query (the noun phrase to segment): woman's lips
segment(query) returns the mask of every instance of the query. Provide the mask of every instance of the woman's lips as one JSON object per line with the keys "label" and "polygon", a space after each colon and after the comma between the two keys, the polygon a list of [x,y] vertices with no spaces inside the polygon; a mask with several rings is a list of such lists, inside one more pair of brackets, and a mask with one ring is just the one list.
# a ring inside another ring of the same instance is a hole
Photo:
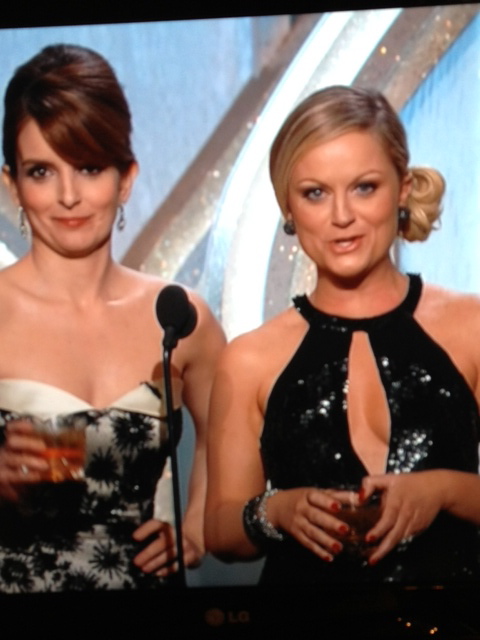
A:
{"label": "woman's lips", "polygon": [[356,236],[349,238],[344,238],[332,240],[330,244],[336,253],[346,253],[355,250],[359,246],[361,238],[360,236]]}
{"label": "woman's lips", "polygon": [[90,219],[89,215],[84,217],[77,217],[59,218],[55,218],[54,221],[64,226],[70,228],[78,228],[86,224]]}

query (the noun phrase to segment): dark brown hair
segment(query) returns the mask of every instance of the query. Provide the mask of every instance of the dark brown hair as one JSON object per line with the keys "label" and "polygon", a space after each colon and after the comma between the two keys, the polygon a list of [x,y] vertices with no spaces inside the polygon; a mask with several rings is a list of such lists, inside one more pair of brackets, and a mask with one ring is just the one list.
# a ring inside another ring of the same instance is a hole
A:
{"label": "dark brown hair", "polygon": [[22,127],[30,117],[38,124],[46,140],[58,155],[74,166],[114,166],[123,174],[135,160],[130,141],[131,129],[131,116],[125,96],[113,70],[107,61],[94,51],[80,46],[59,44],[46,47],[15,71],[5,93],[5,111],[3,129],[3,151],[6,165],[10,168],[12,176],[16,178],[16,142]]}

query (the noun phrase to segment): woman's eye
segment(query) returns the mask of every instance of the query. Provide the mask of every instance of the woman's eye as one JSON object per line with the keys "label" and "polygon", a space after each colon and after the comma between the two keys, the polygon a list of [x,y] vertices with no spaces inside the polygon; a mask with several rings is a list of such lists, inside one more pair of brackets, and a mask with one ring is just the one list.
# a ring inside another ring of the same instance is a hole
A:
{"label": "woman's eye", "polygon": [[40,179],[44,178],[49,174],[49,170],[48,167],[41,165],[34,165],[27,170],[27,173],[28,177],[31,177],[35,179]]}
{"label": "woman's eye", "polygon": [[358,184],[356,188],[358,192],[362,195],[367,195],[373,192],[376,188],[376,184],[372,182],[363,182],[359,184]]}
{"label": "woman's eye", "polygon": [[315,188],[310,188],[305,190],[304,193],[304,197],[310,200],[314,201],[318,200],[322,197],[324,192],[321,188],[317,187]]}
{"label": "woman's eye", "polygon": [[85,175],[97,175],[102,171],[101,167],[96,166],[92,165],[87,165],[80,168],[80,172]]}

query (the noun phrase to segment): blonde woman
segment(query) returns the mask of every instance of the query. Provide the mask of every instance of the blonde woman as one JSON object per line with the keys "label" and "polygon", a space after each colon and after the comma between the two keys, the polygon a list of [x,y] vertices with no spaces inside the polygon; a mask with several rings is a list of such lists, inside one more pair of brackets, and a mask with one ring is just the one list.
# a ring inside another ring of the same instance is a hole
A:
{"label": "blonde woman", "polygon": [[[311,294],[294,298],[294,306],[257,329],[233,341],[221,358],[212,398],[206,529],[207,548],[226,560],[266,556],[262,577],[263,583],[402,582],[468,580],[478,574],[477,527],[480,523],[480,479],[478,475],[478,417],[480,345],[476,337],[480,320],[480,300],[423,284],[420,276],[402,274],[392,261],[391,248],[398,235],[408,241],[425,240],[439,216],[444,180],[435,170],[410,167],[405,133],[399,119],[384,97],[375,91],[333,86],[311,95],[288,117],[273,143],[270,160],[271,177],[288,233],[296,233],[303,250],[316,263],[317,281]],[[368,555],[358,558],[347,551],[352,525],[342,515],[342,502],[365,503],[375,494],[381,502],[381,516],[365,533]]]}

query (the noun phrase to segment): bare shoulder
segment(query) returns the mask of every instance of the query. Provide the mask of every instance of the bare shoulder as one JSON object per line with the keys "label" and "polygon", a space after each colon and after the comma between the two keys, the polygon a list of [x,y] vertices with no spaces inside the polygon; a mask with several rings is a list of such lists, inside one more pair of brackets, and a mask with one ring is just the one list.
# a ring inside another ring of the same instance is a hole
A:
{"label": "bare shoulder", "polygon": [[222,358],[223,362],[229,366],[258,364],[261,369],[284,359],[294,348],[304,334],[306,326],[304,319],[292,308],[288,308],[259,327],[235,338],[231,341],[225,350]]}
{"label": "bare shoulder", "polygon": [[[473,294],[469,294],[453,291],[436,285],[426,284],[424,288],[418,311],[419,318],[423,319],[427,322],[446,324],[461,322],[463,326],[472,324],[476,324],[480,322],[480,296]],[[458,330],[458,324],[451,327]]]}
{"label": "bare shoulder", "polygon": [[11,305],[16,309],[21,306],[22,294],[29,292],[29,284],[23,276],[23,268],[21,263],[19,262],[4,268],[0,270],[0,315],[9,314]]}
{"label": "bare shoulder", "polygon": [[477,337],[480,326],[480,299],[478,295],[459,293],[436,286],[426,285],[415,315],[420,323],[433,339],[445,349],[479,399],[480,397],[480,342]]}
{"label": "bare shoulder", "polygon": [[121,276],[130,288],[138,292],[142,292],[148,296],[155,298],[166,286],[177,286],[182,288],[186,292],[189,299],[203,314],[210,315],[210,311],[208,306],[201,296],[184,285],[171,281],[166,280],[154,275],[135,270],[121,266],[120,269]]}

